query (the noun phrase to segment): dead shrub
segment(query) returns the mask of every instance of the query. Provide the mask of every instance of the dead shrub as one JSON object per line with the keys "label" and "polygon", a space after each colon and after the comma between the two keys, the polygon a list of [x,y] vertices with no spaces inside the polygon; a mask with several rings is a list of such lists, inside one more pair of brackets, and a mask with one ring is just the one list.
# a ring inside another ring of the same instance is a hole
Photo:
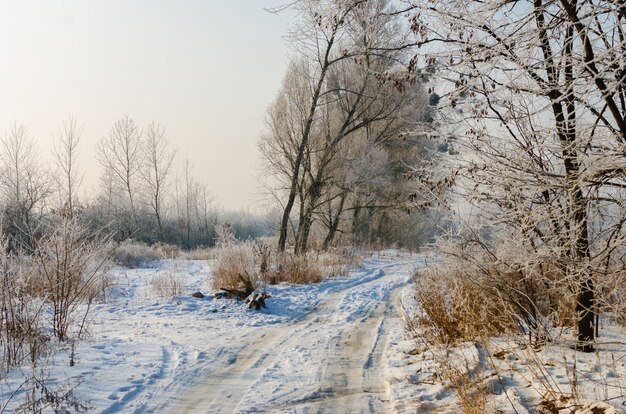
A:
{"label": "dead shrub", "polygon": [[139,268],[149,266],[151,262],[154,262],[162,259],[157,248],[154,248],[144,243],[130,240],[129,241],[125,241],[115,248],[112,258],[116,263],[127,268]]}
{"label": "dead shrub", "polygon": [[[427,340],[432,343],[452,344],[486,335],[494,335],[513,329],[516,325],[510,316],[509,307],[503,299],[496,295],[489,295],[479,286],[474,284],[460,274],[455,275],[434,270],[426,270],[415,274],[415,297],[419,304],[420,310],[412,323],[417,323]],[[414,327],[410,330],[415,331]]]}
{"label": "dead shrub", "polygon": [[159,272],[151,279],[151,288],[156,295],[162,297],[175,297],[181,295],[183,291],[183,284],[184,286],[183,277],[179,274],[174,274],[170,272]]}
{"label": "dead shrub", "polygon": [[313,253],[309,253],[301,255],[296,255],[290,252],[285,252],[277,256],[276,276],[274,278],[280,282],[284,282],[300,284],[313,283],[318,283],[324,280],[323,272],[317,255]]}
{"label": "dead shrub", "polygon": [[221,226],[216,229],[217,237],[216,258],[213,270],[213,275],[212,284],[214,289],[226,289],[240,291],[249,293],[257,289],[262,281],[260,267],[258,263],[255,243],[251,240],[243,241],[238,241],[234,236],[231,230],[228,226]]}

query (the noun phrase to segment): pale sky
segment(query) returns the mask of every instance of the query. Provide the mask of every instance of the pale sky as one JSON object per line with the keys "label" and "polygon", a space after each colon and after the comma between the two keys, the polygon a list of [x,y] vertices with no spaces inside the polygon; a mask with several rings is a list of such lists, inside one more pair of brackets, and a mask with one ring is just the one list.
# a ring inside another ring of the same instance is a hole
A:
{"label": "pale sky", "polygon": [[76,0],[62,1],[0,0],[0,136],[15,122],[25,124],[37,142],[44,158],[49,159],[54,131],[70,114],[85,125],[81,146],[80,167],[86,172],[84,186],[95,186],[99,172],[94,153],[97,141],[107,134],[115,120],[127,114],[143,127],[154,119],[165,127],[172,142],[179,147],[179,159],[187,154],[194,165],[195,176],[207,183],[218,204],[227,209],[256,209],[258,165],[256,140],[262,130],[265,111],[277,93],[286,65],[289,48],[283,37],[292,16],[286,13],[278,15],[268,13],[263,8],[282,4],[276,0]]}

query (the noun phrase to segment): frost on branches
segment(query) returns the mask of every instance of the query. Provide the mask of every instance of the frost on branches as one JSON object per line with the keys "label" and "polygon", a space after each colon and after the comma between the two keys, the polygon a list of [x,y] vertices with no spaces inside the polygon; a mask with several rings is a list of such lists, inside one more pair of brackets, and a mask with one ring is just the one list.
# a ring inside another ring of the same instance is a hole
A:
{"label": "frost on branches", "polygon": [[454,157],[454,180],[448,180],[471,212],[463,217],[465,224],[481,231],[462,231],[463,237],[456,244],[464,252],[460,257],[482,269],[502,265],[523,276],[532,273],[542,276],[542,288],[565,287],[574,300],[578,349],[591,352],[596,335],[596,315],[605,312],[623,312],[623,293],[615,293],[625,279],[626,165],[626,59],[626,6],[620,1],[474,1],[440,0],[427,2],[408,2],[412,29],[428,63],[444,81],[435,86],[439,95],[440,129],[459,151]]}

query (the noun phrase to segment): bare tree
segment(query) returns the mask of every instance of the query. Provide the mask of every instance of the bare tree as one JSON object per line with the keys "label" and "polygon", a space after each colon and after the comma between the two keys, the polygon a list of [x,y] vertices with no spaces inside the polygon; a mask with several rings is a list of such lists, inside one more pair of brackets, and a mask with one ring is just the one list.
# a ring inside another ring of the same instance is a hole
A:
{"label": "bare tree", "polygon": [[9,238],[9,248],[23,247],[30,250],[33,246],[33,236],[38,223],[35,215],[37,208],[41,211],[50,191],[46,169],[42,168],[38,158],[37,149],[25,126],[14,124],[0,143],[0,161],[2,162],[0,188],[4,206],[4,230]]}
{"label": "bare tree", "polygon": [[103,137],[100,141],[98,147],[98,160],[105,169],[105,174],[111,178],[111,184],[124,193],[128,207],[128,215],[125,219],[125,226],[127,232],[127,236],[133,234],[137,229],[138,224],[136,204],[137,200],[139,175],[141,167],[141,149],[142,133],[134,120],[126,116],[115,122],[109,133],[108,137]]}
{"label": "bare tree", "polygon": [[[292,37],[294,47],[303,57],[291,65],[281,93],[268,117],[270,133],[264,137],[265,141],[275,139],[283,142],[274,144],[264,144],[266,156],[275,173],[282,169],[286,174],[288,186],[279,233],[278,249],[284,251],[291,212],[297,200],[300,207],[295,249],[298,253],[306,251],[308,236],[328,178],[327,170],[344,139],[369,125],[398,115],[397,101],[384,99],[404,87],[403,83],[414,81],[415,77],[393,72],[404,58],[402,51],[406,45],[401,26],[397,21],[388,0],[354,1],[344,2],[298,1],[295,6],[303,18]],[[285,159],[281,162],[276,160],[277,155],[267,156],[272,145]],[[304,78],[298,79],[293,72],[299,72]]]}
{"label": "bare tree", "polygon": [[165,194],[172,171],[172,167],[176,152],[175,150],[170,149],[169,142],[165,129],[157,123],[151,122],[147,128],[144,135],[144,140],[142,149],[143,167],[141,171],[142,178],[146,185],[146,189],[148,202],[157,222],[158,232],[160,239],[164,234],[163,221]]}
{"label": "bare tree", "polygon": [[437,68],[440,79],[450,81],[437,88],[442,97],[440,105],[449,134],[455,136],[462,149],[454,174],[438,182],[456,186],[466,200],[479,211],[482,222],[487,224],[491,238],[515,240],[517,257],[510,252],[506,258],[496,255],[498,243],[479,236],[474,242],[494,261],[502,260],[513,270],[553,267],[560,270],[563,276],[558,283],[569,285],[576,298],[578,346],[583,351],[592,351],[596,325],[593,318],[600,303],[597,287],[623,263],[626,176],[624,171],[626,136],[626,74],[623,57],[626,50],[626,16],[621,2],[577,0],[493,1],[489,2],[445,0],[434,3],[409,2],[414,11],[411,24],[430,65]]}
{"label": "bare tree", "polygon": [[297,139],[297,150],[294,158],[288,195],[281,221],[278,245],[279,251],[284,251],[287,239],[287,230],[292,209],[297,195],[302,163],[311,133],[323,88],[329,68],[335,63],[345,59],[345,55],[333,56],[335,45],[341,36],[346,19],[361,1],[342,2],[336,9],[327,2],[311,2],[296,2],[296,6],[303,17],[303,24],[294,31],[295,36],[303,36],[298,44],[302,47],[305,55],[309,55],[314,63],[311,68],[313,70],[311,78],[312,90],[311,96],[307,106],[305,115],[302,121],[303,128]]}
{"label": "bare tree", "polygon": [[79,146],[85,125],[78,125],[76,119],[70,116],[58,129],[54,137],[54,141],[53,152],[58,173],[54,175],[57,183],[60,199],[59,210],[69,217],[73,217],[77,202],[78,192],[82,183],[83,176],[78,172],[77,163],[77,159],[79,152]]}

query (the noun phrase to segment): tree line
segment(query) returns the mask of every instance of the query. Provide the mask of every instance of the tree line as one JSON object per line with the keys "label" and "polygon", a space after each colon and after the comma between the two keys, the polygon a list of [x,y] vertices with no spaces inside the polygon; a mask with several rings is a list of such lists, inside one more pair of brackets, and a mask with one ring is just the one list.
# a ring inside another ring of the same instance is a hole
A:
{"label": "tree line", "polygon": [[[294,52],[277,98],[268,111],[266,131],[259,144],[272,179],[267,187],[282,209],[277,248],[282,251],[291,244],[297,254],[308,250],[312,229],[325,246],[341,240],[358,241],[384,237],[387,230],[399,241],[405,228],[419,228],[425,222],[440,228],[437,250],[446,262],[455,265],[461,278],[481,287],[484,295],[509,305],[522,328],[545,338],[560,297],[571,301],[579,350],[592,351],[600,313],[624,311],[626,224],[626,150],[626,10],[622,2],[613,0],[456,1],[298,0],[290,4],[298,17],[289,38]],[[398,219],[408,200],[414,222]]]}
{"label": "tree line", "polygon": [[214,228],[219,220],[229,220],[240,238],[255,237],[269,234],[270,226],[263,216],[245,213],[229,213],[220,219],[220,212],[206,184],[195,176],[189,158],[177,163],[177,149],[172,145],[165,128],[154,121],[142,129],[129,115],[116,120],[108,134],[100,139],[97,146],[96,158],[102,170],[94,193],[86,196],[83,190],[83,171],[79,161],[84,126],[71,116],[54,132],[52,161],[48,167],[43,161],[35,140],[24,125],[16,123],[9,127],[0,139],[0,191],[3,235],[7,238],[7,250],[33,252],[37,239],[49,232],[63,219],[78,219],[93,232],[110,234],[115,241],[131,239],[151,244],[158,242],[172,244],[188,249],[200,246],[213,246]]}
{"label": "tree line", "polygon": [[420,124],[432,122],[430,93],[424,88],[429,73],[417,70],[417,62],[410,44],[410,28],[389,1],[301,1],[293,4],[299,18],[288,37],[294,49],[280,90],[267,112],[265,130],[259,141],[259,149],[264,161],[267,178],[267,191],[280,207],[282,214],[278,229],[278,249],[283,252],[289,243],[297,254],[307,252],[314,232],[316,244],[325,249],[336,243],[389,245],[395,243],[414,248],[428,240],[436,223],[436,213],[420,214],[407,209],[409,202],[421,199],[409,177],[411,171],[418,165],[437,162],[437,146],[421,132]]}

